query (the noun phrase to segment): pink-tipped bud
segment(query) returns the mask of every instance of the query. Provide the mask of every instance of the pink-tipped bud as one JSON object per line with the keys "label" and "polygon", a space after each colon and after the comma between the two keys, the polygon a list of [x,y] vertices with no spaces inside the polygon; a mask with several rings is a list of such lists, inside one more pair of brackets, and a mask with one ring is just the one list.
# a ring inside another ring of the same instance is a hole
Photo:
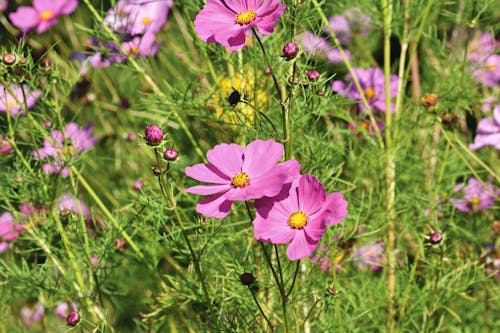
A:
{"label": "pink-tipped bud", "polygon": [[283,48],[283,56],[289,59],[291,59],[297,55],[299,51],[299,48],[297,44],[293,42],[289,42],[285,44]]}
{"label": "pink-tipped bud", "polygon": [[310,81],[314,81],[319,79],[320,77],[320,73],[316,70],[308,70],[307,72],[307,76]]}
{"label": "pink-tipped bud", "polygon": [[163,154],[164,159],[168,161],[174,161],[176,160],[178,156],[178,152],[176,149],[172,148],[166,148]]}
{"label": "pink-tipped bud", "polygon": [[74,310],[70,312],[66,318],[66,321],[69,326],[75,326],[80,322],[81,318],[80,314],[75,310]]}
{"label": "pink-tipped bud", "polygon": [[12,147],[7,139],[1,135],[0,136],[0,155],[6,156],[9,155],[13,148]]}
{"label": "pink-tipped bud", "polygon": [[442,233],[438,232],[434,232],[430,234],[429,239],[432,244],[438,244],[442,241],[443,235],[442,237]]}
{"label": "pink-tipped bud", "polygon": [[13,53],[9,52],[5,54],[4,54],[2,58],[3,62],[7,65],[11,65],[15,63],[17,59],[16,55]]}
{"label": "pink-tipped bud", "polygon": [[146,128],[145,133],[145,138],[148,144],[152,145],[156,145],[160,144],[163,139],[164,134],[162,130],[159,126],[155,125],[151,125]]}

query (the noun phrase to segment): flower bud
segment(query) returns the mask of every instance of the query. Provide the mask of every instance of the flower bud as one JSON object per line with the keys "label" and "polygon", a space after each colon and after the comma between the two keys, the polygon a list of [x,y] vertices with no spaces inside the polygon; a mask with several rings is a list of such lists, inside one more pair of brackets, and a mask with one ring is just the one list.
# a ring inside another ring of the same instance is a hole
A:
{"label": "flower bud", "polygon": [[2,58],[3,62],[7,65],[11,65],[15,63],[17,59],[16,55],[13,53],[9,52],[5,54],[4,54]]}
{"label": "flower bud", "polygon": [[287,58],[289,60],[293,58],[298,54],[299,50],[299,48],[297,44],[293,42],[289,42],[285,44],[283,48],[283,56]]}
{"label": "flower bud", "polygon": [[172,148],[166,148],[163,154],[164,159],[168,161],[174,161],[176,160],[178,156],[178,152],[176,149]]}
{"label": "flower bud", "polygon": [[255,282],[255,278],[254,278],[253,274],[249,273],[244,273],[240,275],[240,281],[243,285],[247,285],[247,286],[251,285]]}
{"label": "flower bud", "polygon": [[228,96],[228,100],[229,104],[233,106],[237,104],[241,100],[241,96],[240,92],[233,88],[233,92]]}
{"label": "flower bud", "polygon": [[154,146],[160,144],[163,139],[164,134],[162,130],[159,126],[155,125],[151,125],[146,128],[145,133],[145,138],[148,144],[152,145]]}
{"label": "flower bud", "polygon": [[1,135],[0,136],[0,155],[6,156],[12,151],[12,147],[7,139]]}
{"label": "flower bud", "polygon": [[307,76],[310,81],[314,81],[319,79],[320,77],[320,73],[316,70],[308,70],[307,72]]}
{"label": "flower bud", "polygon": [[429,239],[432,244],[439,244],[441,241],[443,237],[442,238],[442,233],[438,232],[434,232],[430,234]]}
{"label": "flower bud", "polygon": [[80,322],[81,318],[80,314],[75,310],[72,310],[68,315],[66,319],[68,325],[70,326],[74,326],[78,324]]}

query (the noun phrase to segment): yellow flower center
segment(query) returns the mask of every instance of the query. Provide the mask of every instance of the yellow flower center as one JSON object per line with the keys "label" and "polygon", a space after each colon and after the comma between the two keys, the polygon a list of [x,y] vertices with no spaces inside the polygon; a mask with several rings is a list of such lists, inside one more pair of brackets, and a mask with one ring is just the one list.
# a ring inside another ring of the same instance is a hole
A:
{"label": "yellow flower center", "polygon": [[40,17],[41,20],[50,20],[53,16],[53,12],[49,10],[47,10],[42,12],[41,12],[39,17]]}
{"label": "yellow flower center", "polygon": [[243,172],[241,172],[232,177],[231,181],[231,185],[234,187],[236,187],[241,188],[247,186],[250,181],[250,179],[247,173]]}
{"label": "yellow flower center", "polygon": [[306,225],[308,221],[308,217],[305,213],[301,211],[297,211],[297,212],[292,213],[288,219],[288,224],[291,228],[296,229],[301,229]]}
{"label": "yellow flower center", "polygon": [[480,202],[480,199],[477,197],[473,197],[470,201],[471,204],[474,209],[477,208]]}
{"label": "yellow flower center", "polygon": [[255,11],[252,9],[251,9],[246,12],[238,13],[236,17],[235,22],[241,25],[249,24],[251,22],[255,19],[256,15]]}
{"label": "yellow flower center", "polygon": [[374,99],[376,94],[375,93],[374,89],[371,87],[369,87],[365,89],[364,92],[365,97],[369,100],[373,100]]}
{"label": "yellow flower center", "polygon": [[485,69],[488,71],[493,71],[497,68],[496,67],[495,65],[487,65],[486,67],[485,65]]}
{"label": "yellow flower center", "polygon": [[17,107],[17,103],[14,101],[7,101],[6,105],[7,109],[13,109]]}
{"label": "yellow flower center", "polygon": [[145,17],[142,19],[142,23],[145,25],[147,25],[151,24],[152,20],[150,17]]}
{"label": "yellow flower center", "polygon": [[139,51],[138,47],[135,46],[131,48],[129,52],[130,52],[131,55],[137,55]]}

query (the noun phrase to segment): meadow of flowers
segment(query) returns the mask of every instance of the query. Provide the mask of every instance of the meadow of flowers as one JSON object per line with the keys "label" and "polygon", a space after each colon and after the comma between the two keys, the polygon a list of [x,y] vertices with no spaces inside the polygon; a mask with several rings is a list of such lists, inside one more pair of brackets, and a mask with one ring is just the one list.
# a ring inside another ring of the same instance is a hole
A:
{"label": "meadow of flowers", "polygon": [[493,332],[500,330],[500,37],[500,4],[499,0],[455,1],[416,0],[344,1],[293,0],[0,0],[0,319],[0,332]]}

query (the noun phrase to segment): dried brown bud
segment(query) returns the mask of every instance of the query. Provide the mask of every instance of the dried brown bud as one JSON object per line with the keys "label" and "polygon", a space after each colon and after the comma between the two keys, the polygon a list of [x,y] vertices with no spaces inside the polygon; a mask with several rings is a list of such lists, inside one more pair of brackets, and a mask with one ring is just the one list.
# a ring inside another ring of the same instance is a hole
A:
{"label": "dried brown bud", "polygon": [[421,99],[421,101],[424,107],[428,109],[432,109],[436,107],[437,106],[439,102],[438,97],[438,95],[433,93],[426,93]]}

